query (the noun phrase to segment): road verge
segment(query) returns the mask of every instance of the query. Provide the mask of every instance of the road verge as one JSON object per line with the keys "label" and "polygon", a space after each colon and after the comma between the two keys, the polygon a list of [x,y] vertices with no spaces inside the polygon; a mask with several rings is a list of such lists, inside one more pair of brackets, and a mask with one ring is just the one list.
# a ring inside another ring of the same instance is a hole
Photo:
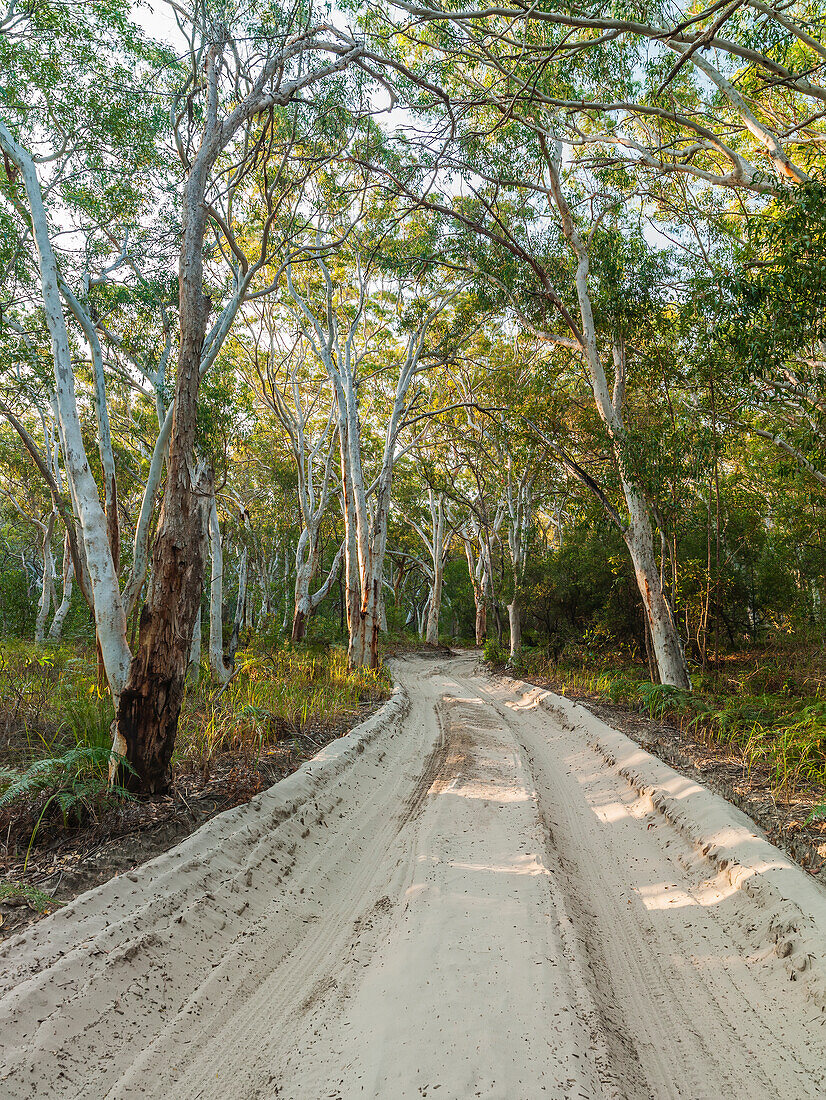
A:
{"label": "road verge", "polygon": [[826,891],[776,847],[750,818],[718,795],[674,770],[621,732],[607,725],[583,706],[527,682],[506,678],[513,691],[521,694],[570,729],[581,731],[587,742],[690,842],[697,852],[753,903],[752,909],[760,917],[752,933],[757,944],[766,944],[782,961],[791,980],[801,980],[809,997],[822,1011],[826,1011]]}

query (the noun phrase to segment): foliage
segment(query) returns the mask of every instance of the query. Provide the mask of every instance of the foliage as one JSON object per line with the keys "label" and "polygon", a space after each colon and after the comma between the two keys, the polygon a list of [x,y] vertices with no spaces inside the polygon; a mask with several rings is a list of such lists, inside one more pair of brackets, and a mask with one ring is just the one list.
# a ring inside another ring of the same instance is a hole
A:
{"label": "foliage", "polygon": [[494,669],[501,668],[507,664],[509,660],[509,654],[504,650],[496,639],[492,638],[488,638],[485,642],[483,650],[483,661]]}
{"label": "foliage", "polygon": [[63,904],[45,892],[30,884],[21,882],[10,882],[8,883],[0,883],[0,902],[11,900],[21,900],[30,908],[39,913],[49,913]]}
{"label": "foliage", "polygon": [[220,753],[236,751],[259,752],[275,741],[292,738],[321,724],[330,726],[358,712],[359,703],[382,698],[388,691],[389,679],[386,673],[363,668],[347,670],[346,650],[332,649],[320,653],[304,648],[299,651],[285,647],[258,653],[238,653],[236,675],[224,690],[216,690],[207,684],[202,691],[189,693],[183,708],[177,752],[178,760],[192,759],[207,772],[212,758]]}
{"label": "foliage", "polygon": [[[307,350],[314,333],[334,363],[357,348],[359,367],[353,394],[364,488],[358,531],[373,530],[381,458],[406,341],[436,300],[450,300],[426,335],[391,452],[396,459],[383,593],[390,645],[405,645],[420,626],[433,586],[409,522],[425,519],[429,491],[444,495],[449,515],[439,637],[467,636],[487,616],[486,663],[507,664],[507,605],[521,609],[523,645],[516,670],[584,682],[659,719],[676,715],[768,762],[778,785],[815,781],[822,772],[820,691],[763,661],[738,688],[707,680],[732,655],[780,643],[814,647],[826,637],[826,179],[820,27],[804,9],[784,8],[783,24],[747,5],[725,13],[726,37],[674,59],[660,16],[622,2],[598,11],[524,8],[503,24],[494,10],[475,19],[430,18],[408,25],[393,5],[346,2],[322,27],[342,48],[336,21],[345,12],[370,55],[293,102],[270,102],[238,131],[208,186],[204,304],[226,343],[203,377],[193,413],[195,455],[213,469],[223,554],[223,602],[216,631],[242,639],[232,680],[218,691],[205,678],[187,691],[175,757],[207,769],[217,753],[250,752],[341,718],[387,689],[383,675],[349,671],[338,644],[347,636],[346,568],[310,620],[303,649],[288,648],[299,545],[308,528],[298,497],[319,471],[296,457],[296,436],[315,433],[329,447],[329,499],[315,534],[314,585],[327,574],[347,533],[345,488],[337,480],[354,442],[336,436],[332,379]],[[131,537],[148,514],[150,546],[161,508],[143,492],[172,397],[180,322],[175,264],[183,225],[176,203],[205,118],[207,52],[221,49],[216,111],[231,110],[284,35],[296,51],[283,75],[313,73],[299,30],[313,9],[203,4],[178,13],[198,69],[189,73],[189,54],[149,38],[124,0],[94,0],[75,9],[50,1],[8,9],[0,39],[2,127],[34,153],[63,290],[73,287],[101,343],[101,379],[74,309],[65,309],[81,432],[101,502],[115,485],[122,540],[115,568],[122,586],[137,560]],[[54,623],[70,561],[63,530],[83,536],[53,404],[54,364],[26,189],[8,152],[0,168],[0,724],[7,808],[28,801],[70,819],[108,806],[103,777],[114,709],[94,669],[92,620],[75,578],[60,643],[26,644]],[[655,684],[639,578],[628,552],[634,493],[654,545],[654,564],[696,684],[693,693]],[[718,30],[714,8],[665,14],[698,42]],[[100,414],[111,422],[114,481],[105,477]],[[513,486],[528,487],[518,533]],[[25,434],[55,481],[47,486]],[[238,571],[243,559],[249,581],[245,605]],[[486,566],[476,579],[465,553]],[[267,389],[289,375],[280,399]]]}
{"label": "foliage", "polygon": [[813,791],[826,786],[826,678],[816,651],[809,665],[799,650],[799,658],[808,672],[798,680],[790,678],[788,660],[762,652],[749,659],[741,656],[714,677],[697,678],[692,693],[646,681],[641,667],[630,665],[622,669],[610,666],[597,673],[569,664],[549,666],[533,659],[526,669],[520,661],[518,671],[550,682],[556,690],[600,698],[637,709],[652,719],[693,729],[709,740],[725,744],[740,757],[747,772],[758,766],[765,768],[772,788],[780,796],[803,790]]}

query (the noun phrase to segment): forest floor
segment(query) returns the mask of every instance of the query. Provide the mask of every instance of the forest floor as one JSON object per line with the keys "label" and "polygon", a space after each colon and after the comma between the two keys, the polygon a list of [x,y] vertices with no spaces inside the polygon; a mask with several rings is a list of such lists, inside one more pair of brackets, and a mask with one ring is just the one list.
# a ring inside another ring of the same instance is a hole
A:
{"label": "forest floor", "polygon": [[[162,858],[116,878],[0,946],[0,1092],[5,1097],[276,1098],[280,1100],[450,1098],[731,1098],[822,1097],[826,1092],[826,893],[723,800],[673,772],[583,710],[536,688],[484,674],[474,653],[450,657],[401,659],[395,669],[400,689],[376,716],[250,803],[215,818]],[[665,799],[628,778],[635,767],[667,785]]]}

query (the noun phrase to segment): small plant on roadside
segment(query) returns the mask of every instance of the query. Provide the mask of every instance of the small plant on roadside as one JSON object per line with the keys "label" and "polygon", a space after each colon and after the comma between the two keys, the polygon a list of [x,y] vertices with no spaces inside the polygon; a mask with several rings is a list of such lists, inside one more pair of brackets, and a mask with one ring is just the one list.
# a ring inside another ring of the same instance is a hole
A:
{"label": "small plant on roadside", "polygon": [[[72,823],[79,824],[88,816],[98,816],[113,803],[133,797],[121,786],[109,782],[109,767],[112,756],[111,749],[97,746],[76,746],[59,757],[49,757],[36,761],[24,770],[0,768],[0,812],[22,803],[25,812],[40,805],[40,798],[45,798],[29,839],[24,869],[36,837],[49,809],[56,806],[65,829]],[[130,765],[123,758],[118,758],[118,763],[131,771]]]}
{"label": "small plant on roadside", "polygon": [[0,883],[0,902],[15,901],[22,901],[31,909],[38,913],[48,913],[64,904],[38,888],[32,885],[20,882]]}
{"label": "small plant on roadside", "polygon": [[488,638],[485,643],[483,651],[483,659],[486,664],[493,668],[499,668],[504,666],[509,659],[508,654],[501,646],[495,638]]}

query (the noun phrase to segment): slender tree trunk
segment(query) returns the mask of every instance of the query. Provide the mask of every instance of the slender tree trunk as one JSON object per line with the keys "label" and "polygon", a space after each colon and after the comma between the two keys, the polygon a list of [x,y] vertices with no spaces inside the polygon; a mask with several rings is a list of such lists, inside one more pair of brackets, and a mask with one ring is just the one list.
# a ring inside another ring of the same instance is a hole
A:
{"label": "slender tree trunk", "polygon": [[45,638],[45,631],[46,623],[51,606],[54,587],[54,564],[51,549],[51,539],[54,527],[55,515],[53,511],[43,528],[42,563],[42,578],[41,595],[36,620],[34,641],[37,645],[42,644]]}
{"label": "slender tree trunk", "polygon": [[681,641],[667,600],[661,586],[654,548],[653,533],[645,504],[638,492],[625,482],[625,497],[629,510],[629,522],[625,538],[631,557],[647,617],[661,683],[690,691],[690,683]]}
{"label": "slender tree trunk", "polygon": [[50,237],[50,230],[36,166],[30,154],[16,142],[4,124],[0,120],[0,145],[20,170],[29,203],[33,238],[37,253],[45,318],[50,335],[55,373],[55,392],[60,436],[67,479],[76,514],[80,522],[84,569],[88,570],[88,587],[94,612],[97,635],[106,668],[107,679],[116,704],[127,679],[131,657],[126,638],[126,621],[110,547],[105,516],[86,454],[76,397],[71,349],[60,293],[60,276]]}
{"label": "slender tree trunk", "polygon": [[546,155],[551,191],[562,221],[563,232],[577,261],[575,283],[582,327],[581,342],[597,411],[607,428],[622,482],[623,493],[629,514],[628,528],[624,533],[650,627],[661,683],[689,690],[691,686],[681,640],[660,583],[647,504],[642,495],[634,486],[633,472],[628,470],[623,445],[625,433],[623,415],[626,356],[624,341],[617,333],[613,341],[614,373],[613,395],[609,389],[599,349],[596,326],[589,289],[589,260],[588,247],[580,234],[560,183],[562,148],[558,142],[550,152],[541,136],[540,142]]}
{"label": "slender tree trunk", "polygon": [[312,607],[310,593],[310,586],[316,565],[314,551],[316,533],[305,527],[300,536],[296,554],[296,573],[294,597],[294,609],[291,636],[292,644],[299,644],[304,640],[307,623]]}
{"label": "slender tree trunk", "polygon": [[244,611],[247,599],[247,585],[248,565],[247,548],[243,547],[239,564],[238,579],[238,588],[232,632],[228,649],[228,662],[230,669],[234,669],[234,659],[240,643],[240,635],[244,617]]}
{"label": "slender tree trunk", "polygon": [[213,497],[209,514],[209,538],[211,554],[211,572],[210,587],[208,661],[213,680],[220,685],[226,683],[231,673],[224,660],[223,643],[223,576],[224,568],[221,536],[216,504]]}
{"label": "slender tree trunk", "polygon": [[647,612],[644,605],[642,609],[644,645],[650,680],[652,684],[660,683],[657,671],[656,661],[651,642],[651,634]]}
{"label": "slender tree trunk", "polygon": [[62,636],[63,625],[70,609],[73,586],[74,566],[70,548],[70,543],[68,533],[64,538],[63,567],[63,582],[61,602],[56,612],[49,631],[49,638],[54,641],[59,641]]}
{"label": "slender tree trunk", "polygon": [[289,586],[290,568],[289,564],[290,558],[289,538],[285,535],[285,545],[282,571],[283,591],[283,614],[281,627],[282,631],[286,630],[289,621],[290,611],[290,601]]}
{"label": "slender tree trunk", "polygon": [[188,673],[188,682],[194,686],[200,683],[201,663],[202,629],[200,599],[195,619],[190,650]]}
{"label": "slender tree trunk", "polygon": [[510,656],[511,660],[515,659],[519,654],[521,650],[521,609],[518,594],[515,590],[511,603],[508,606],[509,623],[510,631]]}
{"label": "slender tree trunk", "polygon": [[474,550],[469,538],[464,538],[465,553],[474,597],[475,611],[475,638],[477,646],[483,646],[485,638],[487,617],[484,584],[484,554],[480,552],[478,560],[475,556]]}

